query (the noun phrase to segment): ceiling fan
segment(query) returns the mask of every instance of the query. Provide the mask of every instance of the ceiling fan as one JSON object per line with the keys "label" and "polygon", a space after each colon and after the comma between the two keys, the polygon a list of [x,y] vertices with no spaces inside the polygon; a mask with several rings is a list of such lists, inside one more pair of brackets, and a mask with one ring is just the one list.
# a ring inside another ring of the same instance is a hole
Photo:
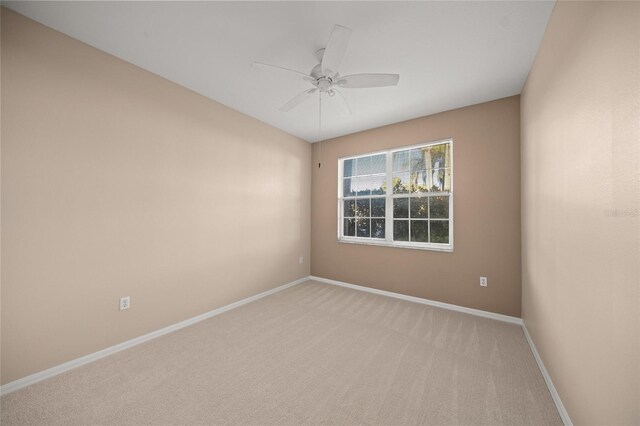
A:
{"label": "ceiling fan", "polygon": [[340,25],[335,25],[325,48],[317,51],[315,55],[319,63],[307,74],[279,66],[258,62],[252,63],[256,68],[269,69],[287,73],[297,78],[307,81],[313,86],[297,95],[282,106],[279,110],[285,112],[299,105],[317,92],[326,93],[331,97],[337,96],[343,109],[347,114],[351,114],[351,110],[344,95],[337,88],[372,88],[398,85],[399,74],[356,74],[341,76],[338,71],[343,58],[346,52],[352,30]]}

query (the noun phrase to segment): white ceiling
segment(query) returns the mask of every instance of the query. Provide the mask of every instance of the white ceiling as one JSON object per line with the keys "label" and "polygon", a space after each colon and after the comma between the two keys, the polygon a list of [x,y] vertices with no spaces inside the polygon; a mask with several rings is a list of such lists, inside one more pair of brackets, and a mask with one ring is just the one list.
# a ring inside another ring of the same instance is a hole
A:
{"label": "white ceiling", "polygon": [[537,51],[546,25],[554,5],[553,1],[442,2],[60,2],[2,2],[8,7],[46,25],[303,139],[313,142],[318,139],[318,101],[310,100],[286,114],[277,109],[299,92],[311,87],[309,83],[251,67],[253,61],[271,63],[308,73],[316,63],[314,51],[325,46],[334,24],[338,23],[354,30],[340,71],[342,75],[357,73],[400,73],[399,86],[371,89],[342,89],[353,110],[353,115],[345,117],[331,99],[323,100],[323,139],[342,135],[520,93]]}

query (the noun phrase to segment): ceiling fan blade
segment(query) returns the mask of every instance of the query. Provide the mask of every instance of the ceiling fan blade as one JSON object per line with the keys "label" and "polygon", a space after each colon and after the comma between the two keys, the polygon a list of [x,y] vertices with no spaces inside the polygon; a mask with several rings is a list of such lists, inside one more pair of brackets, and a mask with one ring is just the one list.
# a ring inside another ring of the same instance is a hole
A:
{"label": "ceiling fan blade", "polygon": [[352,30],[341,25],[335,25],[333,29],[323,55],[321,66],[321,70],[325,75],[332,76],[338,72],[339,67],[346,52]]}
{"label": "ceiling fan blade", "polygon": [[338,81],[338,86],[345,88],[370,88],[377,87],[394,86],[398,84],[399,78],[399,74],[353,74],[355,75],[342,76]]}
{"label": "ceiling fan blade", "polygon": [[337,96],[334,97],[338,99],[338,102],[346,115],[351,115],[352,113],[351,109],[346,99],[342,93],[336,89],[332,89],[333,91]]}
{"label": "ceiling fan blade", "polygon": [[282,106],[279,110],[285,112],[286,112],[308,99],[319,89],[313,87],[312,89],[306,90],[297,95]]}
{"label": "ceiling fan blade", "polygon": [[307,81],[314,82],[315,80],[310,76],[301,72],[278,66],[259,62],[253,62],[252,65],[256,68],[266,70],[270,70],[274,71],[287,73],[291,76],[298,77],[296,78],[301,78]]}

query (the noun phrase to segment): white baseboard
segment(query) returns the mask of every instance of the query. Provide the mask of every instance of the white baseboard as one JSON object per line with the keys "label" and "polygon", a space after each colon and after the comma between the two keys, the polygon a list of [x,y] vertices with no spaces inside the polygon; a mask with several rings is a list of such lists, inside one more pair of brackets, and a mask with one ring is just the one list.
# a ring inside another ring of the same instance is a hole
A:
{"label": "white baseboard", "polygon": [[519,318],[491,312],[445,303],[417,297],[361,286],[315,276],[308,277],[313,280],[325,283],[353,289],[400,299],[428,305],[445,309],[497,320],[515,324],[522,325],[522,320]]}
{"label": "white baseboard", "polygon": [[52,377],[113,354],[183,328],[241,306],[309,280],[311,278],[307,276],[297,280],[224,306],[208,312],[124,342],[70,361],[48,369],[25,377],[6,384],[0,387],[0,395],[4,395],[38,382]]}
{"label": "white baseboard", "polygon": [[464,307],[412,296],[361,286],[315,276],[309,276],[310,279],[324,283],[330,284],[367,292],[419,303],[441,308],[511,323],[516,324],[521,326],[527,341],[532,351],[537,364],[546,383],[559,414],[565,426],[573,426],[569,416],[535,346],[522,319],[495,313]]}
{"label": "white baseboard", "polygon": [[565,426],[572,426],[573,424],[567,412],[554,385],[548,372],[545,367],[532,339],[524,323],[522,325],[523,331],[536,361],[545,381],[560,416]]}
{"label": "white baseboard", "polygon": [[526,338],[560,415],[565,426],[573,425],[567,412],[534,344],[522,319],[505,315],[460,306],[382,290],[375,289],[314,276],[308,276],[294,281],[191,318],[110,347],[84,356],[0,386],[0,395],[4,395],[38,382],[55,376],[121,351],[212,317],[309,280],[313,280],[324,283],[353,289],[428,305],[510,323],[521,325]]}

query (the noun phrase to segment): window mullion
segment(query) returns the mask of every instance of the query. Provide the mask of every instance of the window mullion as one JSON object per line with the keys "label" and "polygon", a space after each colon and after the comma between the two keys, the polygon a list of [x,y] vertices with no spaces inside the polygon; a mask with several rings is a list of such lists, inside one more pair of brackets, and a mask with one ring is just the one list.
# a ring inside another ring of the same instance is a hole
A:
{"label": "window mullion", "polygon": [[388,151],[386,154],[386,188],[387,188],[385,196],[385,240],[389,243],[393,243],[393,186],[392,163],[392,152]]}
{"label": "window mullion", "polygon": [[337,228],[338,232],[338,239],[342,238],[344,234],[343,229],[344,218],[343,205],[343,193],[344,171],[344,160],[339,160],[338,165],[338,171],[339,175],[338,184],[338,224]]}

